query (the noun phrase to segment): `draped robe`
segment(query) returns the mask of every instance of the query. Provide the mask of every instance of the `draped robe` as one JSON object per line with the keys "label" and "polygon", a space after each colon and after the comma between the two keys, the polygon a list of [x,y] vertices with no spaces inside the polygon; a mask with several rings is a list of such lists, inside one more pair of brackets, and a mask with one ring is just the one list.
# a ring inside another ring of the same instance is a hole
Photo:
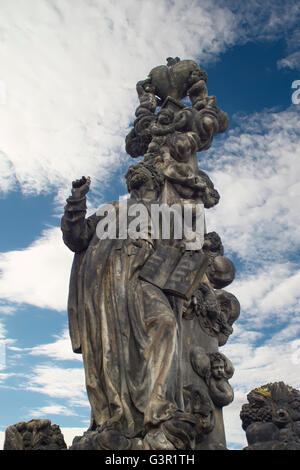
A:
{"label": "draped robe", "polygon": [[[183,409],[181,375],[179,370],[180,358],[180,315],[175,303],[157,287],[141,279],[139,273],[145,262],[155,249],[155,241],[150,239],[134,240],[100,240],[95,231],[100,218],[96,214],[86,219],[85,198],[77,199],[70,197],[68,201],[62,221],[63,238],[65,243],[75,254],[71,275],[68,308],[70,334],[74,352],[82,352],[84,364],[86,387],[92,413],[91,430],[100,427],[113,427],[129,438],[143,433],[145,428],[158,425],[162,421],[170,419],[178,409]],[[130,199],[128,205],[138,202]],[[119,203],[113,203],[117,210]]]}

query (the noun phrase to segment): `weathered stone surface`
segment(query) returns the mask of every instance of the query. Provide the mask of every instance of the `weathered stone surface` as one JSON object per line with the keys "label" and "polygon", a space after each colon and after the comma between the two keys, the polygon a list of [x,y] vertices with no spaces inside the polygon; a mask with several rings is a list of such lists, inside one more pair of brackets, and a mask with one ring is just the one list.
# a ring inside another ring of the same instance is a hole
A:
{"label": "weathered stone surface", "polygon": [[51,421],[47,419],[35,419],[28,422],[21,422],[11,426],[6,429],[5,435],[4,450],[65,450],[67,447],[60,429],[58,425],[51,425]]}
{"label": "weathered stone surface", "polygon": [[300,391],[296,390],[282,382],[276,382],[267,384],[253,390],[247,395],[248,403],[243,405],[240,415],[242,422],[242,426],[246,433],[248,444],[247,450],[300,450]]}
{"label": "weathered stone surface", "polygon": [[[177,57],[151,70],[147,78],[138,82],[136,87],[139,101],[132,130],[126,138],[126,150],[133,158],[143,157],[142,161],[128,168],[126,179],[129,194],[124,215],[124,201],[115,201],[86,219],[86,197],[91,181],[84,177],[73,182],[62,221],[63,240],[75,254],[71,276],[68,309],[71,340],[74,352],[83,354],[88,397],[91,405],[91,426],[84,435],[75,439],[71,449],[166,449],[222,449],[226,448],[222,410],[234,397],[229,381],[234,371],[232,363],[218,351],[232,332],[232,325],[239,315],[239,303],[235,297],[222,289],[234,281],[235,269],[233,263],[225,257],[221,239],[215,232],[204,233],[204,217],[198,227],[198,214],[216,205],[220,197],[208,175],[198,168],[197,153],[210,147],[214,136],[226,130],[229,122],[227,114],[216,107],[216,97],[207,95],[207,74],[192,60],[181,60]],[[163,217],[156,219],[152,210],[154,205],[173,209],[169,222],[169,235],[165,237]],[[143,217],[139,236],[134,236],[130,230],[122,237],[124,226],[133,227],[137,204]],[[112,221],[116,236],[99,236],[99,227]],[[188,208],[190,212],[189,224],[185,213]],[[197,248],[190,248],[191,241],[196,243]],[[189,97],[190,105],[182,100]],[[189,238],[188,233],[195,234],[195,238]]]}

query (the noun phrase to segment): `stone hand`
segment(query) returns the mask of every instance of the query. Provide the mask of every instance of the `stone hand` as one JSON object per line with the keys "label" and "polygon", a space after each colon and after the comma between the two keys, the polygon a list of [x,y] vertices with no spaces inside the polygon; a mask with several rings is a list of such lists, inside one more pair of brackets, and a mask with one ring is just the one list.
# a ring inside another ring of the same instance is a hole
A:
{"label": "stone hand", "polygon": [[186,184],[191,187],[196,189],[199,190],[205,191],[206,187],[206,184],[198,177],[192,176],[190,176],[186,178]]}
{"label": "stone hand", "polygon": [[72,182],[72,196],[75,197],[79,197],[77,198],[83,197],[87,194],[90,188],[91,179],[88,177],[83,176],[81,179],[76,180]]}

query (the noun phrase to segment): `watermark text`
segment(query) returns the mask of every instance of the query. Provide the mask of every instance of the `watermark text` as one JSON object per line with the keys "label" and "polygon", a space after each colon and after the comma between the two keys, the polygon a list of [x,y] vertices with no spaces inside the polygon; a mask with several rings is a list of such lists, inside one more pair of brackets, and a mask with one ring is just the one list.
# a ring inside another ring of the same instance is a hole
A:
{"label": "watermark text", "polygon": [[300,104],[300,80],[296,80],[294,82],[293,80],[291,87],[294,89],[296,89],[292,94],[291,100],[292,98],[292,103],[296,105]]}
{"label": "watermark text", "polygon": [[123,200],[119,200],[118,209],[112,204],[106,204],[98,209],[96,214],[100,219],[97,225],[96,232],[99,239],[119,239],[123,240],[128,238],[135,239],[149,239],[149,237],[154,240],[160,239],[167,240],[183,240],[187,250],[198,250],[202,248],[204,241],[204,229],[205,225],[204,212],[204,205],[200,203],[193,204],[189,203],[183,204],[175,204],[171,205],[154,203],[148,206],[142,203],[134,203],[128,204],[128,199]]}

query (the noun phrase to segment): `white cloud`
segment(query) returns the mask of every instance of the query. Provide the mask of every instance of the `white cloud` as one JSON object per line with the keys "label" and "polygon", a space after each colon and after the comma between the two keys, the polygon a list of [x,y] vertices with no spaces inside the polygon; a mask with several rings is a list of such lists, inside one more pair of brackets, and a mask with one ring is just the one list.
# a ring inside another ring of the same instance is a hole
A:
{"label": "white cloud", "polygon": [[79,427],[75,428],[67,427],[63,427],[62,426],[61,431],[64,437],[64,439],[67,445],[67,447],[70,447],[72,444],[74,437],[78,436],[82,436],[83,434],[86,430],[86,428],[81,428]]}
{"label": "white cloud", "polygon": [[50,365],[41,365],[35,367],[25,387],[26,390],[41,393],[49,396],[50,397],[67,399],[69,406],[89,406],[87,401],[84,380],[84,373],[83,368],[62,368]]}
{"label": "white cloud", "polygon": [[[7,350],[14,341],[14,340],[7,337],[7,329],[1,318],[0,323],[0,371],[5,370],[6,370],[7,366]],[[0,374],[0,382],[2,382],[7,377],[9,377],[9,374]]]}
{"label": "white cloud", "polygon": [[221,349],[231,360],[235,367],[235,374],[231,380],[236,396],[234,403],[224,410],[227,439],[233,445],[246,446],[239,416],[242,397],[252,389],[269,382],[282,381],[299,389],[299,330],[300,317],[299,286],[299,234],[300,221],[297,201],[300,194],[299,172],[300,166],[298,156],[300,152],[299,114],[297,109],[291,108],[283,112],[266,111],[240,120],[240,127],[230,131],[228,136],[216,141],[212,150],[208,152],[202,163],[211,169],[210,175],[221,195],[219,207],[207,213],[208,229],[217,231],[222,237],[226,253],[241,262],[236,279],[227,289],[237,296],[241,304],[241,315],[234,328],[234,332],[227,345]]}
{"label": "white cloud", "polygon": [[[56,415],[61,417],[55,419],[59,425],[64,416],[78,416],[78,422],[84,424],[88,419],[90,406],[86,393],[84,377],[84,371],[83,367],[79,368],[66,368],[60,367],[50,364],[45,365],[38,365],[34,367],[30,375],[28,375],[23,383],[22,388],[28,391],[42,394],[47,396],[51,399],[59,399],[61,403],[51,403],[45,406],[35,408],[29,412],[31,416],[39,418],[42,416]],[[81,414],[84,409],[84,416]]]}
{"label": "white cloud", "polygon": [[[164,62],[167,56],[178,55],[184,58],[197,58],[204,64],[216,59],[229,45],[259,38],[274,38],[296,25],[299,6],[295,1],[271,3],[252,2],[250,6],[243,2],[205,1],[200,3],[184,0],[155,2],[151,0],[123,0],[121,6],[109,0],[78,0],[76,4],[67,0],[32,0],[29,4],[19,0],[3,3],[0,24],[0,59],[2,64],[1,83],[0,118],[1,122],[0,135],[0,190],[7,192],[18,182],[24,192],[35,193],[52,190],[59,192],[61,201],[66,197],[69,181],[83,174],[90,175],[101,192],[110,176],[128,158],[124,154],[124,136],[133,117],[137,99],[134,87],[137,80],[144,78],[152,67]],[[291,34],[285,34],[287,41]]]}
{"label": "white cloud", "polygon": [[228,136],[216,141],[204,160],[204,165],[211,169],[210,175],[221,195],[220,206],[207,214],[208,230],[216,230],[222,237],[226,253],[241,262],[241,272],[237,272],[237,279],[228,288],[241,302],[241,315],[234,328],[233,336],[222,350],[231,360],[235,367],[235,374],[230,381],[235,391],[235,401],[223,411],[228,442],[233,446],[246,446],[245,434],[242,429],[239,414],[242,404],[246,402],[246,396],[252,389],[269,382],[281,381],[300,389],[299,375],[300,369],[298,336],[300,319],[299,287],[299,231],[300,221],[297,203],[300,193],[299,175],[300,165],[298,157],[300,151],[299,112],[294,107],[282,112],[267,111],[240,119],[239,127],[230,131]]}
{"label": "white cloud", "polygon": [[2,303],[0,300],[0,315],[13,315],[16,311],[16,306],[12,304]]}
{"label": "white cloud", "polygon": [[32,348],[31,349],[29,354],[36,356],[46,356],[52,359],[59,360],[77,360],[82,361],[82,356],[79,354],[75,354],[72,350],[71,345],[71,341],[69,335],[69,331],[65,329],[60,337],[54,337],[57,339],[52,343],[39,345]]}
{"label": "white cloud", "polygon": [[296,310],[297,308],[297,313],[300,313],[299,305],[300,297],[299,287],[300,283],[300,270],[293,275],[284,280],[275,287],[272,291],[267,293],[261,302],[261,307],[262,311],[266,311],[270,312],[283,309],[288,312],[293,306]]}
{"label": "white cloud", "polygon": [[296,105],[285,111],[279,112],[267,111],[240,119],[240,125],[229,132],[227,136],[217,140],[211,150],[202,156],[201,166],[211,169],[210,175],[221,195],[220,205],[207,213],[207,221],[210,229],[218,231],[223,238],[225,249],[236,253],[239,258],[250,263],[261,264],[267,261],[275,262],[286,261],[287,256],[297,254],[300,237],[300,216],[297,204],[300,193],[300,184],[298,176],[300,169],[300,161],[298,157],[300,149],[299,112]]}
{"label": "white cloud", "polygon": [[238,31],[239,41],[243,42],[263,40],[278,40],[279,37],[286,40],[289,48],[293,46],[293,38],[299,22],[300,7],[298,0],[286,0],[283,2],[280,0],[265,0],[263,3],[259,0],[251,0],[251,2],[245,2],[242,0],[219,0],[218,4],[228,8],[235,14],[236,28]]}
{"label": "white cloud", "polygon": [[50,405],[34,409],[30,411],[30,415],[32,418],[41,419],[45,418],[49,419],[48,416],[51,415],[71,416],[75,416],[76,414],[74,411],[62,405],[61,405],[54,404]]}
{"label": "white cloud", "polygon": [[61,311],[66,310],[68,289],[68,285],[73,255],[63,243],[60,229],[56,227],[47,230],[43,232],[41,238],[36,241],[26,249],[18,251],[12,251],[0,254],[1,271],[0,284],[0,297],[11,302],[22,303],[26,303],[43,308],[50,308]]}
{"label": "white cloud", "polygon": [[0,340],[3,342],[5,339],[6,335],[6,331],[5,327],[1,322],[0,324]]}
{"label": "white cloud", "polygon": [[[122,6],[108,0],[85,1],[79,0],[75,3],[67,0],[33,0],[28,4],[20,0],[2,4],[0,48],[0,58],[2,65],[1,78],[6,90],[6,100],[0,107],[2,165],[0,175],[0,188],[6,192],[16,179],[24,192],[37,193],[51,189],[58,190],[66,188],[71,180],[83,174],[90,175],[96,183],[101,181],[101,191],[108,177],[120,164],[121,155],[124,150],[124,136],[133,117],[137,102],[135,83],[146,76],[152,67],[165,62],[165,58],[171,55],[189,58],[199,57],[207,61],[212,59],[229,44],[233,41],[235,35],[232,27],[233,15],[227,8],[220,8],[213,2],[191,3],[186,0],[155,2],[151,0],[140,2],[133,0],[122,1]],[[14,172],[9,183],[6,176],[10,167]]]}
{"label": "white cloud", "polygon": [[296,51],[284,58],[279,60],[277,64],[279,69],[283,68],[287,68],[300,70],[300,52],[298,51]]}
{"label": "white cloud", "polygon": [[[1,383],[12,377],[14,377],[18,375],[14,373],[0,373],[0,383],[3,384]],[[1,385],[2,388],[11,388],[9,387],[3,386]]]}
{"label": "white cloud", "polygon": [[299,321],[300,307],[299,278],[300,274],[299,269],[299,265],[295,265],[291,263],[282,264],[278,264],[274,262],[257,268],[257,272],[251,273],[242,273],[236,281],[230,287],[230,291],[239,299],[242,309],[242,316],[244,319],[244,324],[252,324],[253,327],[265,327],[279,323],[283,324],[287,321]]}
{"label": "white cloud", "polygon": [[[0,151],[0,191],[1,191],[5,193],[16,189],[16,178],[14,173],[14,169],[12,163],[9,161],[4,153]],[[1,112],[1,107],[3,107],[0,102],[0,114]]]}
{"label": "white cloud", "polygon": [[[0,371],[4,369],[5,369],[6,365],[6,346],[2,339],[0,337]],[[0,380],[1,382],[1,377]]]}
{"label": "white cloud", "polygon": [[239,450],[247,446],[247,441],[245,433],[243,429],[242,429],[240,417],[239,417],[242,405],[247,402],[246,393],[235,391],[234,400],[230,405],[223,408],[223,415],[225,430],[225,434],[226,438],[227,446],[230,450]]}

